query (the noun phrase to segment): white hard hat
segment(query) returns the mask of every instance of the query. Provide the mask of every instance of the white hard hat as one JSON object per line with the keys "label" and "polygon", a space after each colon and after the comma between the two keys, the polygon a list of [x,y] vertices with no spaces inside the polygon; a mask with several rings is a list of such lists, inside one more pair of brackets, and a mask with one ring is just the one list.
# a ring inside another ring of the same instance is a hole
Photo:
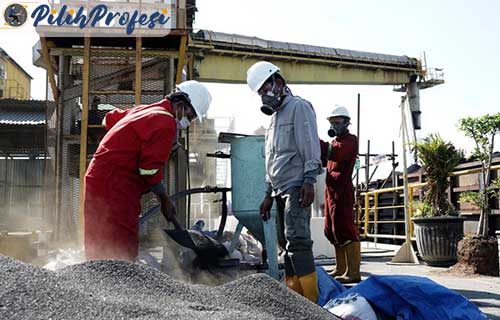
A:
{"label": "white hard hat", "polygon": [[266,80],[274,74],[280,71],[279,67],[269,62],[265,61],[259,61],[251,66],[247,71],[247,83],[251,90],[255,92],[259,92],[258,91],[266,81]]}
{"label": "white hard hat", "polygon": [[187,94],[199,120],[201,123],[203,115],[205,115],[209,108],[212,98],[206,86],[197,81],[193,80],[188,80],[190,81],[185,81],[176,86],[178,90]]}
{"label": "white hard hat", "polygon": [[335,107],[327,118],[328,119],[329,119],[333,117],[346,117],[350,119],[349,113],[347,109],[343,106],[337,105]]}

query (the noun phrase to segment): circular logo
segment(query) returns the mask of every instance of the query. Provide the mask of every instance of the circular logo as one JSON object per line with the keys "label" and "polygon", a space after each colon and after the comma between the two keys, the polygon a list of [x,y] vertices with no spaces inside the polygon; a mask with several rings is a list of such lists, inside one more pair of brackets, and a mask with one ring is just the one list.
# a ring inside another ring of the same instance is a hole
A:
{"label": "circular logo", "polygon": [[21,5],[19,4],[11,4],[5,9],[4,16],[5,20],[7,24],[13,27],[17,27],[22,25],[26,22],[27,18],[27,12],[25,8]]}

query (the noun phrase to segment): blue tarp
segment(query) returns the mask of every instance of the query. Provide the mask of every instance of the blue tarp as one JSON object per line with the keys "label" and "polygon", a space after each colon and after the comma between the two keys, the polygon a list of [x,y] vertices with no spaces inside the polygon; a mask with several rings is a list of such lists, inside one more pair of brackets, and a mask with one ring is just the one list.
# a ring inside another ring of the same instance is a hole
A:
{"label": "blue tarp", "polygon": [[317,304],[322,306],[331,299],[344,297],[352,293],[357,293],[367,299],[375,310],[388,316],[403,320],[436,319],[484,320],[488,318],[472,303],[461,295],[436,283],[428,278],[412,276],[372,276],[346,291],[341,284],[332,278],[321,268],[317,268],[320,296]]}
{"label": "blue tarp", "polygon": [[346,290],[344,286],[339,282],[330,276],[328,274],[322,267],[316,267],[317,274],[318,278],[318,283],[319,295],[317,303],[318,305],[323,306],[331,299],[336,297]]}

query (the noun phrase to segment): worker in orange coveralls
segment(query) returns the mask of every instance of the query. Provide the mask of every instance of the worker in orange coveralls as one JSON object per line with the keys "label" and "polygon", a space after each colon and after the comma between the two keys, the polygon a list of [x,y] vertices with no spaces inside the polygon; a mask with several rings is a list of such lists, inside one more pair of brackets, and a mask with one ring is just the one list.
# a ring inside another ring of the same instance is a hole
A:
{"label": "worker in orange coveralls", "polygon": [[209,108],[211,97],[206,87],[197,81],[185,81],[177,86],[175,91],[159,102],[149,105],[137,106],[128,110],[115,110],[108,113],[103,122],[108,131],[94,155],[85,176],[84,209],[84,238],[85,252],[87,260],[114,259],[134,262],[138,254],[138,222],[141,209],[140,202],[142,194],[152,191],[156,194],[161,205],[161,212],[168,221],[177,213],[167,193],[163,181],[163,169],[170,155],[172,146],[177,134],[177,129],[186,129],[194,119],[198,118],[200,121]]}
{"label": "worker in orange coveralls", "polygon": [[334,245],[336,254],[336,269],[329,274],[342,283],[360,282],[360,264],[361,258],[358,231],[354,221],[353,207],[354,203],[354,194],[352,182],[352,175],[358,151],[358,140],[356,136],[349,133],[347,128],[350,123],[350,117],[346,108],[342,106],[336,106],[328,118],[331,125],[329,135],[335,138],[329,143],[321,141],[321,157],[323,166],[327,166],[324,214],[325,218],[324,233],[328,240]]}

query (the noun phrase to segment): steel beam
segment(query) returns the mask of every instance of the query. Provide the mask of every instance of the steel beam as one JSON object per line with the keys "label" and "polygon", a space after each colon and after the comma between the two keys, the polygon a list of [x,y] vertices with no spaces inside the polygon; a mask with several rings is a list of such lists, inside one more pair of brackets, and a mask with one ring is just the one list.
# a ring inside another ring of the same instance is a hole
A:
{"label": "steel beam", "polygon": [[[368,85],[398,85],[408,83],[414,71],[402,69],[373,69],[362,67],[355,67],[339,66],[332,63],[328,65],[327,61],[317,62],[313,60],[307,61],[294,61],[292,56],[287,60],[274,60],[269,56],[266,60],[277,64],[280,68],[288,83],[295,84],[345,84]],[[202,58],[198,66],[198,75],[197,80],[207,82],[238,83],[246,83],[246,72],[249,67],[260,59],[255,58],[245,59],[236,56],[217,55],[207,52]]]}

